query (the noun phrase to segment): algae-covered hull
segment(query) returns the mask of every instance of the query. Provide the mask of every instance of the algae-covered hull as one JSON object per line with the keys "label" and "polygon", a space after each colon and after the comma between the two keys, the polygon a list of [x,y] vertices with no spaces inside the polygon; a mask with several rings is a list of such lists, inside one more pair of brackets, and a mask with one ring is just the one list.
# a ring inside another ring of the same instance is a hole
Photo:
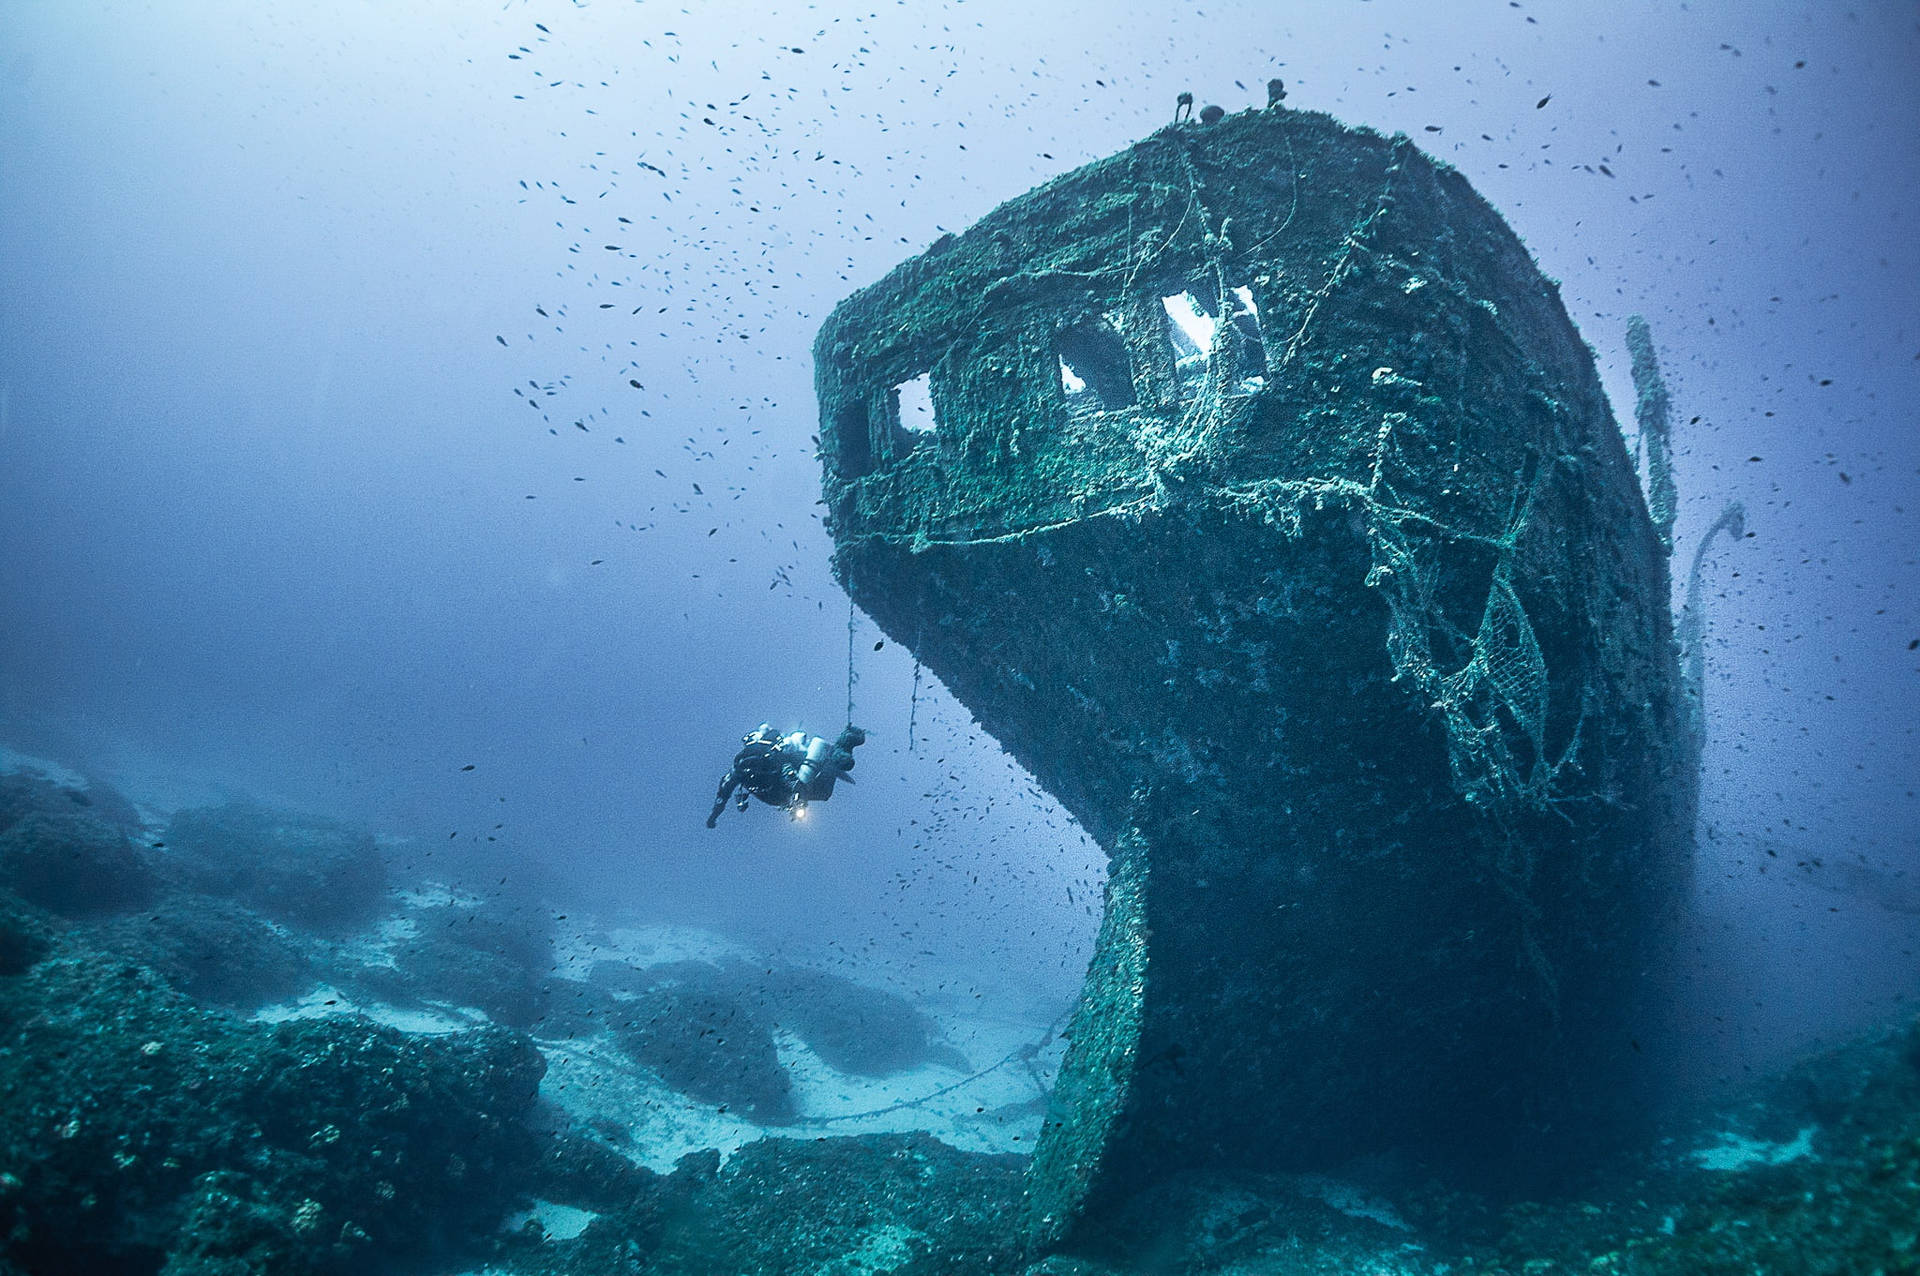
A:
{"label": "algae-covered hull", "polygon": [[[1213,1167],[1313,1168],[1387,1146],[1512,1159],[1612,1115],[1636,1049],[1635,1000],[1682,871],[1693,776],[1679,761],[1665,561],[1585,345],[1521,244],[1462,178],[1410,146],[1302,112],[1253,113],[1166,130],[1009,203],[841,304],[816,341],[826,490],[839,574],[861,607],[920,657],[1112,856],[1107,911],[1028,1190],[1033,1236],[1046,1242],[1169,1171]],[[923,375],[932,412],[915,410]]]}

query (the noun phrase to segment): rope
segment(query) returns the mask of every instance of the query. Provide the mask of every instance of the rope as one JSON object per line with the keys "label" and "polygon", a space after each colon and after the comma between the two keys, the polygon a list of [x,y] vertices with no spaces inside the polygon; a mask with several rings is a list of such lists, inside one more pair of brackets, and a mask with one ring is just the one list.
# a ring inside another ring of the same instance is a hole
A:
{"label": "rope", "polygon": [[1366,240],[1374,224],[1389,208],[1394,185],[1394,176],[1399,166],[1402,139],[1396,139],[1392,146],[1389,164],[1381,190],[1375,201],[1375,207],[1344,236],[1341,253],[1326,281],[1311,299],[1299,328],[1288,342],[1280,363],[1291,363],[1302,344],[1320,306],[1343,280],[1352,267],[1355,250],[1368,249]]}
{"label": "rope", "polygon": [[850,594],[847,628],[847,670],[846,693],[846,724],[851,725],[854,719],[854,688],[856,680],[854,661],[854,649],[856,618],[856,607]]}
{"label": "rope", "polygon": [[922,665],[916,653],[913,671],[909,721],[908,750],[910,754],[914,752],[915,742],[915,726],[917,715],[917,699],[921,681]]}
{"label": "rope", "polygon": [[842,544],[863,546],[873,544],[892,546],[907,546],[915,552],[932,547],[963,547],[1022,542],[1028,538],[1043,533],[1070,527],[1091,518],[1119,516],[1143,513],[1152,508],[1155,500],[1150,494],[1119,505],[1049,523],[1030,526],[1003,533],[963,538],[932,538],[920,533],[891,533],[874,531],[844,538]]}
{"label": "rope", "polygon": [[[1071,1007],[1057,1018],[1038,1041],[1022,1044],[994,1063],[968,1076],[914,1099],[899,1101],[883,1107],[859,1112],[822,1116],[799,1117],[792,1124],[805,1125],[823,1125],[884,1115],[897,1111],[919,1107],[993,1073],[1018,1059],[1026,1060],[1032,1073],[1031,1062],[1057,1035],[1072,1012]],[[1044,1093],[1046,1088],[1034,1072],[1035,1085]]]}
{"label": "rope", "polygon": [[[1190,155],[1183,149],[1179,154],[1189,179],[1189,199],[1179,221],[1160,246],[1130,264],[1128,271],[1120,291],[1122,296],[1130,295],[1134,281],[1141,269],[1153,263],[1171,247],[1183,229],[1198,200],[1197,189],[1197,175],[1194,171]],[[1128,248],[1129,258],[1133,255],[1134,245],[1129,243]]]}
{"label": "rope", "polygon": [[1281,225],[1253,245],[1244,255],[1249,258],[1254,256],[1269,242],[1285,231],[1294,219],[1298,209],[1299,181],[1299,170],[1290,136],[1283,122],[1281,126],[1281,134],[1286,144],[1289,156],[1292,200],[1288,215]]}

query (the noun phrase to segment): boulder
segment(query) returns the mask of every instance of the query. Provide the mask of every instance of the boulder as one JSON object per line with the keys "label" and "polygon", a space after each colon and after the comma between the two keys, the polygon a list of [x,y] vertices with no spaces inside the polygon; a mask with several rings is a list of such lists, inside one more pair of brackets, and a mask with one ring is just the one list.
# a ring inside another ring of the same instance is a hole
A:
{"label": "boulder", "polygon": [[96,916],[139,907],[155,897],[156,875],[119,828],[80,809],[49,810],[36,809],[20,817],[0,835],[0,887],[48,910],[69,917]]}
{"label": "boulder", "polygon": [[779,1061],[771,1017],[757,998],[722,967],[690,960],[651,969],[648,985],[616,1006],[614,1035],[624,1052],[656,1073],[671,1087],[691,1097],[725,1107],[750,1120],[766,1123],[788,1122],[794,1115],[791,1080]]}
{"label": "boulder", "polygon": [[173,865],[191,889],[240,902],[270,918],[296,928],[323,933],[341,933],[365,924],[386,911],[387,873],[371,833],[333,821],[239,802],[219,807],[189,809],[175,813],[163,836]]}
{"label": "boulder", "polygon": [[0,981],[0,1167],[0,1261],[27,1271],[335,1272],[476,1251],[488,1242],[521,1186],[536,1181],[547,1144],[528,1124],[545,1062],[525,1037],[495,1029],[423,1039],[348,1017],[263,1026],[205,1014],[146,968],[71,943],[24,974]]}
{"label": "boulder", "polygon": [[299,994],[316,981],[309,945],[234,901],[178,890],[138,910],[93,925],[88,936],[102,948],[146,965],[197,1001],[245,1011]]}

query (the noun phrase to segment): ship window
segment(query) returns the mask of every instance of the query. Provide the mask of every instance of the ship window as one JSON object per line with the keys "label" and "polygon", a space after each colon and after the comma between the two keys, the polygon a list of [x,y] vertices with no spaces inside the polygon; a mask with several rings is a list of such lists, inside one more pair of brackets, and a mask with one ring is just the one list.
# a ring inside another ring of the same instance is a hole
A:
{"label": "ship window", "polygon": [[844,478],[853,479],[863,477],[873,471],[873,453],[868,412],[864,403],[855,401],[844,404],[834,417],[835,439],[839,450],[841,474]]}
{"label": "ship window", "polygon": [[1262,324],[1257,304],[1249,287],[1241,286],[1231,290],[1234,306],[1228,322],[1238,344],[1236,368],[1240,375],[1238,389],[1251,393],[1265,387],[1267,358]]}
{"label": "ship window", "polygon": [[1174,349],[1177,366],[1184,372],[1196,369],[1210,358],[1217,323],[1213,317],[1205,312],[1191,291],[1167,296],[1162,299],[1162,307],[1168,319],[1168,333]]}
{"label": "ship window", "polygon": [[938,425],[930,388],[930,372],[896,386],[893,394],[899,425],[911,435],[932,433]]}
{"label": "ship window", "polygon": [[1124,342],[1109,319],[1097,318],[1084,321],[1060,332],[1055,342],[1062,389],[1070,404],[1112,410],[1128,407],[1136,402],[1131,365]]}

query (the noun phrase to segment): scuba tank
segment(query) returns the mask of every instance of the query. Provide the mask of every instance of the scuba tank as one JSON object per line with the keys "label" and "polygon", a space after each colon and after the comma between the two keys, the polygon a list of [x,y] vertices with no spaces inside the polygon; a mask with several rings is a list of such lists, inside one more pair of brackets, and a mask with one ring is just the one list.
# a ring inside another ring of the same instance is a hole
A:
{"label": "scuba tank", "polygon": [[838,770],[832,764],[833,744],[823,737],[812,736],[807,738],[804,756],[796,772],[797,788],[804,794],[825,771],[830,777]]}

